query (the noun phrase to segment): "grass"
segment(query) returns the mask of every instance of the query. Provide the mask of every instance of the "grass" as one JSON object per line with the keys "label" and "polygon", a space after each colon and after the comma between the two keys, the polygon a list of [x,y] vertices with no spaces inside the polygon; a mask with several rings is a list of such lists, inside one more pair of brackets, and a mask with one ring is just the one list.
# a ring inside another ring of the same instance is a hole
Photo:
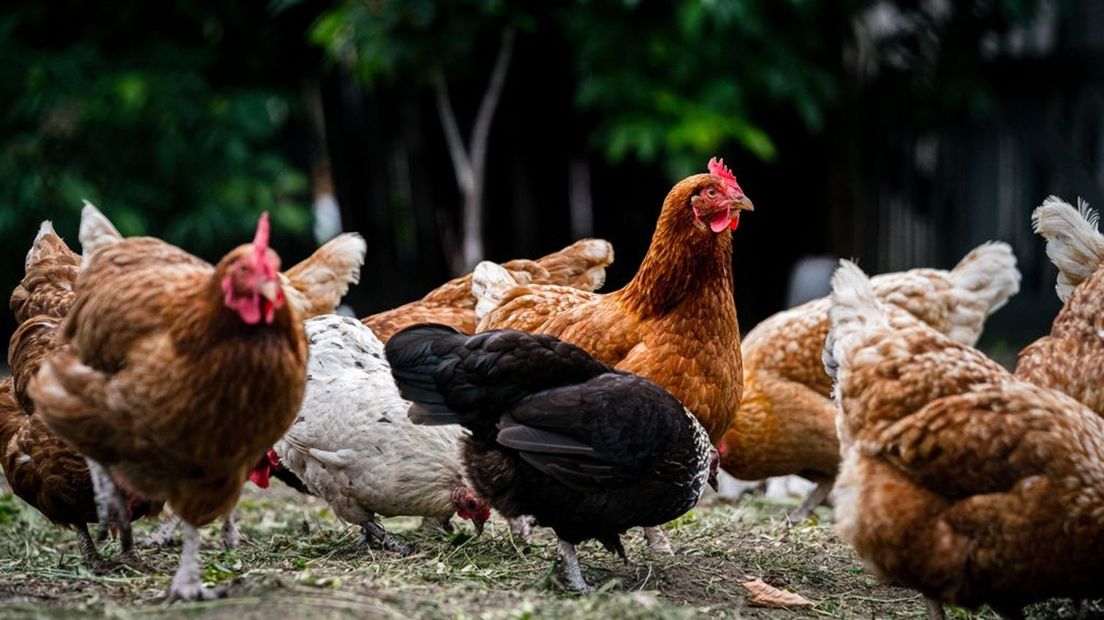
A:
{"label": "grass", "polygon": [[[626,565],[593,542],[580,547],[585,576],[599,591],[583,597],[563,590],[557,575],[557,548],[550,532],[538,529],[532,546],[514,541],[503,521],[492,520],[482,538],[471,538],[469,525],[452,534],[419,531],[417,519],[387,519],[385,525],[418,546],[414,556],[404,558],[358,545],[359,530],[338,521],[323,503],[275,484],[267,493],[250,488],[239,506],[239,525],[249,541],[236,550],[222,550],[215,525],[205,528],[203,560],[207,582],[228,584],[231,598],[201,603],[164,605],[161,600],[175,566],[179,547],[146,550],[142,555],[155,571],[92,575],[80,565],[75,535],[52,525],[16,498],[0,495],[0,618],[107,616],[113,618],[166,617],[235,618],[310,617],[314,620],[350,617],[393,618],[684,618],[706,616],[722,618],[923,618],[924,601],[911,591],[884,585],[865,572],[848,547],[837,541],[829,525],[814,520],[788,530],[782,517],[791,506],[754,498],[737,506],[713,498],[667,527],[675,556],[648,553],[637,530],[625,539],[630,561]],[[767,609],[748,606],[742,583],[758,577],[775,586],[798,593],[816,604],[809,608]],[[1058,602],[1034,609],[1033,617],[1056,617],[1072,609],[1068,603]],[[992,613],[971,614],[952,609],[956,618],[996,618]],[[135,525],[138,536],[150,531],[156,524],[148,521]],[[110,542],[104,553],[116,553],[116,543]]]}

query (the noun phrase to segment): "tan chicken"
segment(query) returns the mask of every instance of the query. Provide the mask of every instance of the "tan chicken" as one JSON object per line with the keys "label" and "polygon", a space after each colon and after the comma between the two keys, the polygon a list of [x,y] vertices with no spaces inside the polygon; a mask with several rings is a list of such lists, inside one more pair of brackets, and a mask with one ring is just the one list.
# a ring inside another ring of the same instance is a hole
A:
{"label": "tan chicken", "polygon": [[987,604],[1005,616],[1020,617],[1023,606],[1051,597],[1098,597],[1104,573],[1104,509],[1104,419],[1063,393],[1021,381],[974,349],[949,338],[877,299],[869,279],[855,266],[845,260],[833,279],[830,331],[824,353],[826,369],[836,377],[842,462],[834,494],[837,531],[875,574],[920,591],[929,601],[929,616],[942,618],[942,603],[972,607]]}
{"label": "tan chicken", "polygon": [[[435,289],[419,300],[361,319],[381,341],[385,342],[395,333],[406,327],[420,323],[446,324],[468,334],[474,333],[476,326],[476,306],[479,289],[473,290],[472,273],[454,279]],[[605,270],[613,261],[613,248],[609,242],[599,239],[584,239],[553,253],[536,260],[517,259],[501,264],[517,282],[524,283],[561,285],[586,291],[595,291],[605,283]]]}
{"label": "tan chicken", "polygon": [[[803,520],[829,495],[839,463],[839,447],[835,425],[835,406],[831,399],[831,381],[824,371],[821,354],[828,327],[829,298],[821,298],[771,316],[751,330],[741,344],[744,362],[744,393],[739,412],[720,445],[723,469],[734,477],[746,480],[797,474],[818,484],[801,505],[789,514],[791,522]],[[1019,290],[1020,277],[1011,248],[1005,243],[986,243],[972,250],[951,270],[919,269],[876,276],[871,280],[879,299],[905,310],[952,339],[971,346],[979,337],[987,317]]]}
{"label": "tan chicken", "polygon": [[238,247],[213,266],[156,238],[128,238],[93,249],[77,281],[72,306],[60,333],[62,347],[52,352],[28,388],[38,411],[52,430],[88,457],[101,522],[109,520],[128,538],[130,526],[121,490],[146,498],[165,499],[185,523],[180,566],[170,585],[169,598],[194,600],[218,595],[203,585],[198,557],[198,527],[232,511],[245,480],[260,457],[291,425],[304,393],[307,347],[302,322],[285,298],[278,274],[279,258],[270,248],[267,213],[261,217],[253,244]]}
{"label": "tan chicken", "polygon": [[1047,255],[1059,270],[1057,292],[1064,305],[1054,321],[1050,334],[1029,345],[1020,354],[1015,373],[1019,378],[1061,391],[1077,399],[1100,415],[1104,415],[1104,291],[1104,270],[1098,268],[1104,261],[1104,238],[1097,229],[1098,214],[1082,201],[1077,209],[1053,196],[1036,209],[1032,217],[1035,230],[1047,239]]}

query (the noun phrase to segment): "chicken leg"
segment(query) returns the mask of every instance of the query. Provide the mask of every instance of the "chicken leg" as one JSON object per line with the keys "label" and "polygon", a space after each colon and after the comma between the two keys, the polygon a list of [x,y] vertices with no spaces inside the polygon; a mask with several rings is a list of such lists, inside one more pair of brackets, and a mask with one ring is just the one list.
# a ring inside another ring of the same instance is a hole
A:
{"label": "chicken leg", "polygon": [[937,600],[929,598],[925,598],[927,609],[928,620],[945,620],[945,615],[944,608],[941,602]]}
{"label": "chicken leg", "polygon": [[666,534],[660,527],[643,527],[644,533],[649,549],[655,552],[674,555],[673,550]]}
{"label": "chicken leg", "polygon": [[581,570],[574,545],[562,539],[559,539],[559,546],[563,559],[563,576],[567,586],[571,589],[581,593],[593,592],[593,587],[586,583]]}
{"label": "chicken leg", "polygon": [[95,574],[101,574],[109,572],[113,567],[111,563],[104,559],[99,553],[95,543],[85,524],[78,524],[73,526],[78,538],[80,550],[84,564]]}
{"label": "chicken leg", "polygon": [[402,542],[399,538],[388,532],[378,523],[374,519],[370,518],[361,525],[362,529],[361,544],[366,544],[389,551],[397,553],[402,556],[407,556],[414,552],[414,546],[408,543]]}
{"label": "chicken leg", "polygon": [[97,539],[105,540],[112,525],[116,527],[120,534],[120,542],[124,553],[130,553],[133,548],[133,541],[128,510],[107,468],[92,459],[86,459],[93,485],[98,521]]}
{"label": "chicken leg", "polygon": [[239,531],[236,525],[235,512],[232,510],[223,517],[223,521],[220,532],[223,544],[226,549],[234,549],[240,546],[244,542],[248,542],[248,538]]}
{"label": "chicken leg", "polygon": [[822,504],[828,497],[834,486],[834,479],[820,480],[816,486],[807,496],[800,506],[792,511],[787,515],[787,519],[790,525],[802,522],[806,520],[818,506]]}
{"label": "chicken leg", "polygon": [[532,532],[535,521],[535,517],[524,515],[519,517],[508,519],[511,532],[514,538],[518,539],[527,544],[532,543]]}
{"label": "chicken leg", "polygon": [[138,541],[140,546],[145,547],[160,547],[168,545],[173,542],[173,536],[180,524],[181,520],[179,516],[175,514],[171,514],[164,518],[161,524],[151,533]]}
{"label": "chicken leg", "polygon": [[182,520],[182,547],[178,569],[172,580],[167,596],[167,601],[190,601],[209,600],[226,597],[226,592],[224,587],[209,588],[204,585],[201,578],[199,560],[200,538],[198,530],[195,526]]}

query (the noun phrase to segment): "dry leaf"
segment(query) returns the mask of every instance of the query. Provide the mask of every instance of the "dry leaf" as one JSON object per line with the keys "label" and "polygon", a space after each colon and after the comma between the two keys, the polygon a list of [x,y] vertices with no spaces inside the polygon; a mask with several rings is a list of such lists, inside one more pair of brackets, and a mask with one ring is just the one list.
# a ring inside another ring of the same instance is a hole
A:
{"label": "dry leaf", "polygon": [[785,591],[774,587],[757,578],[751,581],[745,582],[741,585],[749,592],[748,604],[755,606],[773,608],[800,607],[813,606],[812,602],[796,593]]}

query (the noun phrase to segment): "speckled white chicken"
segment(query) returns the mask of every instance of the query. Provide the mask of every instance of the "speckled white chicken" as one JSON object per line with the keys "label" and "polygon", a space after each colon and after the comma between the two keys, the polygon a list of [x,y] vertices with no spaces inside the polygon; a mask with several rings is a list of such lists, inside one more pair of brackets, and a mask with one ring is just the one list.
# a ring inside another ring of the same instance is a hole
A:
{"label": "speckled white chicken", "polygon": [[310,348],[307,389],[296,422],[273,448],[280,461],[306,484],[310,492],[325,500],[340,519],[362,526],[364,542],[406,555],[414,549],[384,530],[376,520],[376,516],[422,516],[446,521],[453,514],[472,521],[480,532],[491,511],[489,505],[477,497],[464,480],[459,441],[465,432],[457,426],[431,427],[413,425],[406,414],[411,404],[400,397],[385,357],[383,345],[368,327],[355,319],[336,315],[325,315],[308,320],[305,325]]}

